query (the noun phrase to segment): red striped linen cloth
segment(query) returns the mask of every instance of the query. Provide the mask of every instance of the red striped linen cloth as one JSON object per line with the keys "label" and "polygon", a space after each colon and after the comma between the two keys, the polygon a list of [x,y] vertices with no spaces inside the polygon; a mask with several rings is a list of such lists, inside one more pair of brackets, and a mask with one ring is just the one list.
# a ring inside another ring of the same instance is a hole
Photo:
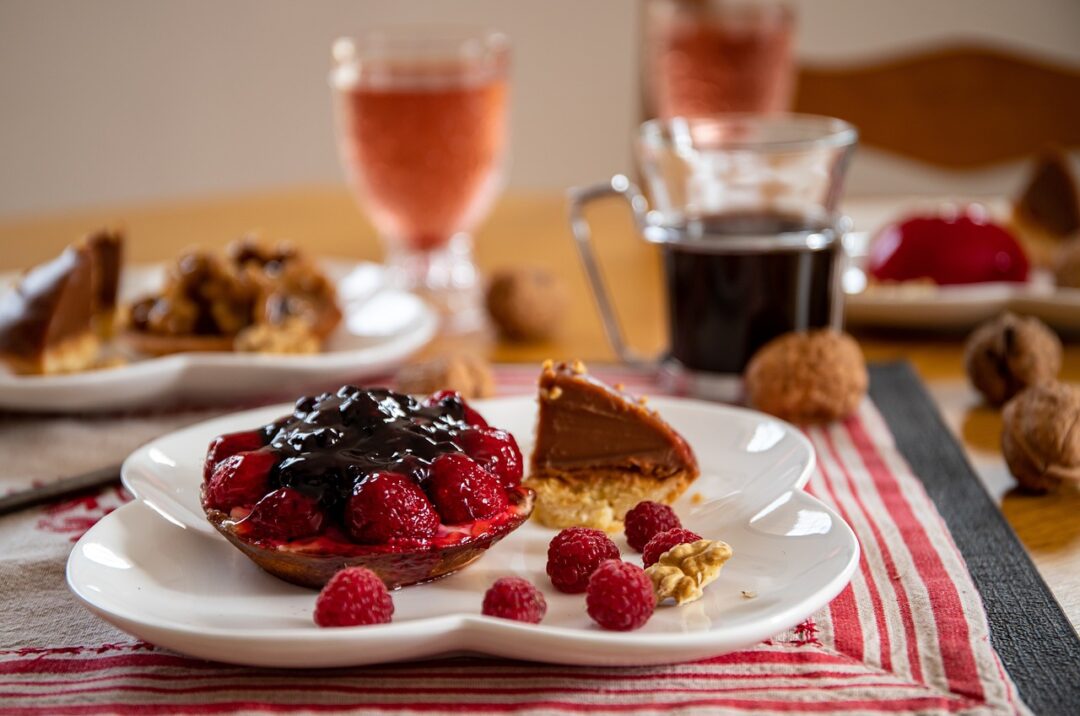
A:
{"label": "red striped linen cloth", "polygon": [[[805,430],[819,457],[808,491],[837,509],[857,533],[863,557],[851,584],[828,606],[794,629],[747,649],[703,661],[660,667],[626,668],[576,667],[526,663],[489,658],[458,658],[321,671],[251,669],[190,659],[136,640],[95,619],[66,592],[62,569],[72,542],[97,519],[126,500],[119,488],[0,519],[0,595],[4,603],[3,648],[0,652],[0,712],[25,714],[180,713],[477,712],[792,713],[1028,713],[991,646],[981,599],[939,514],[895,447],[892,436],[875,407],[868,400],[848,422]],[[501,394],[519,394],[533,391],[535,368],[508,365],[497,370]],[[596,370],[597,376],[652,396],[664,392],[646,376],[623,370]]]}

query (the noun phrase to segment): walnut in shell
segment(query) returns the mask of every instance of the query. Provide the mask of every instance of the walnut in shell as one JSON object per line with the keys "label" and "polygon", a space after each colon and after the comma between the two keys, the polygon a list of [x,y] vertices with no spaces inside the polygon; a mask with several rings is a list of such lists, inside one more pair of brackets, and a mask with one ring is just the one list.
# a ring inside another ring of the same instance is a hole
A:
{"label": "walnut in shell", "polygon": [[1033,386],[1021,392],[1006,405],[1003,414],[1002,450],[1010,471],[1024,490],[1041,493],[1057,488],[1065,479],[1080,482],[1080,390],[1064,383],[1054,382]]}
{"label": "walnut in shell", "polygon": [[991,405],[1002,405],[1026,387],[1055,380],[1062,366],[1062,345],[1057,335],[1037,318],[1004,313],[1000,316],[979,326],[970,336],[965,347],[965,367],[971,383]]}
{"label": "walnut in shell", "polygon": [[850,335],[831,329],[820,329],[814,331],[788,333],[775,338],[760,349],[750,361],[744,377],[746,393],[751,405],[783,419],[802,424],[819,423],[842,419],[855,411],[868,388],[868,376],[864,359],[859,346]]}
{"label": "walnut in shell", "polygon": [[396,377],[397,386],[400,391],[411,394],[429,394],[441,390],[454,390],[467,399],[489,397],[494,393],[495,383],[494,375],[488,362],[476,356],[468,354],[443,355],[424,362],[407,365],[400,369]]}
{"label": "walnut in shell", "polygon": [[492,277],[486,296],[486,304],[489,315],[503,337],[513,341],[531,341],[547,339],[556,331],[567,305],[567,293],[561,281],[553,273],[535,266],[498,270]]}

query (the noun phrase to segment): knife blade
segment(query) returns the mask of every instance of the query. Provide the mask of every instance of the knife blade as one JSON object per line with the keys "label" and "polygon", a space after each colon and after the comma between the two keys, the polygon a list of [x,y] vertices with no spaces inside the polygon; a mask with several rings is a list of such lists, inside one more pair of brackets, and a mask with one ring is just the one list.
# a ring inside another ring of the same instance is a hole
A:
{"label": "knife blade", "polygon": [[119,481],[121,465],[111,465],[99,469],[49,482],[49,483],[20,491],[0,497],[0,515],[5,515],[32,506]]}

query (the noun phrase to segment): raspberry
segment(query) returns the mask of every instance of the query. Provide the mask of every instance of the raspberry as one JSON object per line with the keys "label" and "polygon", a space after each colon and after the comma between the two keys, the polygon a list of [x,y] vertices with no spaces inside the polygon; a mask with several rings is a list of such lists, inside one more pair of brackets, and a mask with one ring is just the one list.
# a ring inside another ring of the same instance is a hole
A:
{"label": "raspberry", "polygon": [[552,540],[549,545],[546,571],[557,590],[567,593],[580,593],[585,591],[590,575],[603,561],[611,559],[618,560],[620,556],[618,548],[606,534],[599,530],[581,527],[572,527],[560,531]]}
{"label": "raspberry", "polygon": [[309,536],[320,532],[326,519],[316,500],[293,488],[285,487],[271,492],[257,502],[249,516],[243,521],[256,535],[288,540]]}
{"label": "raspberry", "polygon": [[640,553],[652,537],[664,531],[681,527],[681,522],[672,508],[666,505],[650,501],[643,501],[627,512],[624,519],[625,527],[625,533],[629,546]]}
{"label": "raspberry", "polygon": [[265,445],[263,433],[257,431],[244,431],[219,435],[210,443],[204,464],[203,477],[208,482],[216,465],[225,459],[242,452],[257,450]]}
{"label": "raspberry", "polygon": [[651,579],[640,566],[617,560],[606,560],[594,571],[588,581],[586,597],[586,604],[588,615],[606,630],[629,631],[642,627],[653,614],[656,602]]}
{"label": "raspberry", "polygon": [[440,404],[458,403],[462,406],[464,415],[465,422],[471,426],[487,428],[488,424],[484,418],[474,409],[470,407],[458,392],[450,390],[441,390],[431,395],[425,403],[432,406]]}
{"label": "raspberry", "polygon": [[350,535],[358,542],[379,544],[388,542],[395,538],[409,538],[422,539],[434,536],[440,520],[434,508],[420,488],[409,478],[399,473],[389,472],[376,472],[358,485],[355,492],[349,499],[345,512],[345,522]]}
{"label": "raspberry", "polygon": [[655,564],[663,554],[672,548],[680,544],[694,542],[703,538],[689,530],[680,527],[662,532],[651,538],[644,548],[643,553],[643,561],[645,568]]}
{"label": "raspberry", "polygon": [[335,573],[323,588],[315,601],[314,622],[320,627],[336,627],[390,623],[394,609],[393,601],[384,583],[373,571],[362,567],[347,567]]}
{"label": "raspberry", "polygon": [[207,507],[226,511],[235,506],[256,503],[267,493],[269,473],[276,461],[275,455],[267,451],[258,450],[250,452],[242,452],[225,459],[215,467],[206,486],[205,499]]}
{"label": "raspberry", "polygon": [[448,524],[458,524],[488,518],[507,509],[508,501],[505,492],[495,477],[466,455],[459,453],[445,453],[437,458],[432,465],[431,476],[427,482],[429,494],[444,522]]}
{"label": "raspberry", "polygon": [[528,580],[517,577],[504,577],[497,580],[486,592],[483,601],[482,613],[485,615],[535,624],[540,623],[546,613],[547,607],[546,601],[541,592]]}
{"label": "raspberry", "polygon": [[497,476],[505,489],[512,489],[520,484],[523,474],[523,461],[521,452],[515,439],[509,432],[492,428],[477,428],[462,432],[459,436],[459,442],[466,453],[491,473]]}

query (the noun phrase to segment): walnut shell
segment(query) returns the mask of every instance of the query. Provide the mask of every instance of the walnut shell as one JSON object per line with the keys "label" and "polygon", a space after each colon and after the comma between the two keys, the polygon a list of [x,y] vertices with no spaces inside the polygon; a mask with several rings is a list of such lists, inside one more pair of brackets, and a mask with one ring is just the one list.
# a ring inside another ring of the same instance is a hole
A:
{"label": "walnut shell", "polygon": [[820,329],[807,332],[788,333],[774,339],[761,348],[752,358],[745,373],[745,387],[750,405],[783,419],[802,424],[827,422],[844,418],[856,410],[868,388],[868,375],[864,359],[858,344],[850,335],[831,329]]}
{"label": "walnut shell", "polygon": [[454,390],[464,398],[469,399],[489,397],[494,393],[495,385],[494,374],[488,362],[481,358],[470,354],[453,354],[440,356],[424,362],[406,365],[399,370],[395,381],[399,391],[415,395],[433,393],[440,390]]}
{"label": "walnut shell", "polygon": [[1034,386],[1021,392],[1006,405],[1003,414],[1002,450],[1010,471],[1025,490],[1041,493],[1057,488],[1064,479],[1080,482],[1080,390],[1064,383],[1053,382]]}
{"label": "walnut shell", "polygon": [[1029,386],[1056,380],[1062,364],[1062,345],[1057,335],[1037,318],[1004,313],[999,317],[981,325],[970,335],[965,347],[965,367],[972,384],[991,405],[1001,405]]}
{"label": "walnut shell", "polygon": [[533,341],[547,339],[556,332],[567,306],[567,295],[564,285],[555,275],[545,269],[534,267],[523,267],[497,271],[492,277],[486,296],[486,307],[493,322],[503,337],[512,341]]}

